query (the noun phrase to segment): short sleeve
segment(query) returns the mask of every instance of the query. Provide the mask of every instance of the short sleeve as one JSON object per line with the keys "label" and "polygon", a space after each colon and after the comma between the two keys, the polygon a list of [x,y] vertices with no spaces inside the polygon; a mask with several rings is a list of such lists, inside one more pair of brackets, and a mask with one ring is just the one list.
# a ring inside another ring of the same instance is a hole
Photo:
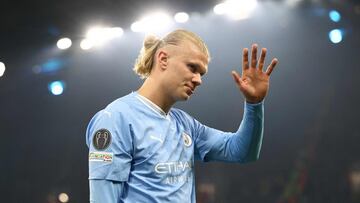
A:
{"label": "short sleeve", "polygon": [[102,179],[116,181],[127,181],[130,172],[132,157],[132,141],[129,124],[120,112],[107,111],[106,109],[99,112],[93,117],[88,126],[86,133],[86,142],[89,149],[89,179]]}

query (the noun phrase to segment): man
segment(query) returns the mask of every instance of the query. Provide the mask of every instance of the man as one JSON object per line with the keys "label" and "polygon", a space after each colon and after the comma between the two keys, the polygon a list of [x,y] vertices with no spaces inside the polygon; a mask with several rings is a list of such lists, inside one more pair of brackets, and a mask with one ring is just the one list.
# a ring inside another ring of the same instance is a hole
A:
{"label": "man", "polygon": [[243,67],[241,76],[234,71],[232,73],[234,80],[246,99],[243,119],[237,132],[233,133],[224,132],[205,126],[186,113],[172,107],[175,102],[187,100],[194,93],[197,86],[201,85],[202,80],[201,76],[207,73],[210,56],[208,50],[204,42],[194,33],[184,30],[176,30],[166,35],[162,40],[151,36],[145,39],[143,48],[136,62],[134,71],[146,80],[139,90],[116,100],[95,115],[89,124],[86,137],[89,150],[89,168],[90,202],[108,203],[161,202],[195,202],[194,159],[200,159],[204,161],[223,161],[243,163],[258,160],[263,134],[263,101],[269,87],[269,77],[278,60],[274,58],[264,73],[263,71],[266,49],[262,49],[259,61],[257,61],[257,45],[253,44],[250,63],[248,59],[248,49],[243,49]]}

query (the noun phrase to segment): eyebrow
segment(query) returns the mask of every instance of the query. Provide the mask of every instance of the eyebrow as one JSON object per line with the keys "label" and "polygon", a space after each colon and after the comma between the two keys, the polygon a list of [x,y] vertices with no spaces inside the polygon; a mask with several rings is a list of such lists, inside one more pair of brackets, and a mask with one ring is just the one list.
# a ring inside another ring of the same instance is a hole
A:
{"label": "eyebrow", "polygon": [[[203,67],[196,62],[189,62],[187,63],[195,67],[196,69],[200,74],[202,76],[207,73],[207,72],[206,68],[201,68]],[[201,71],[204,70],[206,71]]]}

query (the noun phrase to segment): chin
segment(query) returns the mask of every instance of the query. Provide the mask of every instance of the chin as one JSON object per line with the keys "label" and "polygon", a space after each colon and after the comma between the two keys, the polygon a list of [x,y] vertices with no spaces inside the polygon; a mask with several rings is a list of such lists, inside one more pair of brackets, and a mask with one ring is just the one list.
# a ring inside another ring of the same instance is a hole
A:
{"label": "chin", "polygon": [[177,100],[180,101],[186,101],[190,99],[190,96],[188,95],[181,97]]}
{"label": "chin", "polygon": [[186,94],[188,93],[183,93],[185,94],[179,96],[177,99],[177,101],[186,101],[190,99],[190,95]]}
{"label": "chin", "polygon": [[175,101],[185,101],[189,100],[192,94],[193,93],[189,93],[187,89],[183,90],[185,89],[181,89],[181,91],[178,91],[176,95],[174,95]]}

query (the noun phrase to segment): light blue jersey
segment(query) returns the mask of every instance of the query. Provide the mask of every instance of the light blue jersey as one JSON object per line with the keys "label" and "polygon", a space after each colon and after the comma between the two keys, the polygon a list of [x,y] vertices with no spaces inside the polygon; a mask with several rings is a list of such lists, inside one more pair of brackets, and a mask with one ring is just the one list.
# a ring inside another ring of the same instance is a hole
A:
{"label": "light blue jersey", "polygon": [[216,160],[232,162],[246,162],[258,159],[261,146],[263,130],[263,103],[253,105],[245,103],[244,117],[237,133],[227,133],[205,126],[181,110],[172,108],[167,115],[157,106],[134,91],[133,93],[116,100],[95,115],[90,122],[86,134],[86,141],[89,148],[89,169],[90,191],[90,202],[112,203],[134,203],[169,202],[173,203],[196,202],[195,192],[194,159],[200,159],[204,161],[212,161]]}

